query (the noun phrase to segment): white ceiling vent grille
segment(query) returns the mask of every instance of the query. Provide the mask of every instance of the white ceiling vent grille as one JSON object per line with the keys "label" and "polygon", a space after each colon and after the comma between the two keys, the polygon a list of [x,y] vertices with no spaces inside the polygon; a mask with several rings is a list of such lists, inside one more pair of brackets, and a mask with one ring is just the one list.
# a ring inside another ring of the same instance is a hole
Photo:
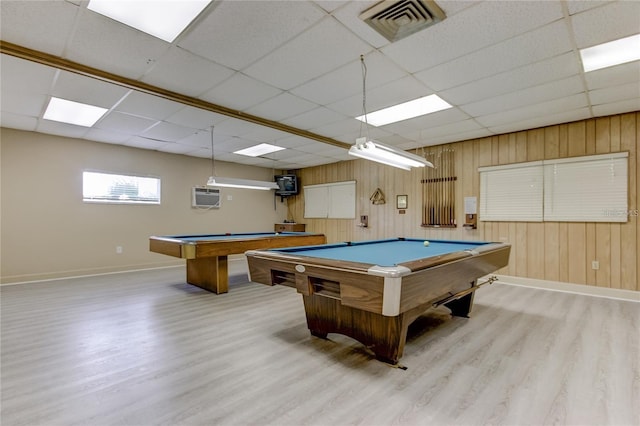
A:
{"label": "white ceiling vent grille", "polygon": [[432,0],[384,0],[361,13],[359,17],[379,33],[387,39],[392,42],[399,40],[425,28],[443,20],[446,16],[440,7]]}

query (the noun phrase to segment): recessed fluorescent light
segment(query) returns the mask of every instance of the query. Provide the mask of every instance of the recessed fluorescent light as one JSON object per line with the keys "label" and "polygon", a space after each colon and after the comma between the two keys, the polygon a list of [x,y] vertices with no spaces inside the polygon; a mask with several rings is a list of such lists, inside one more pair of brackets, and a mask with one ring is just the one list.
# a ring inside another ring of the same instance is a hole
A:
{"label": "recessed fluorescent light", "polygon": [[393,106],[360,116],[355,118],[361,121],[365,121],[374,126],[380,126],[420,116],[446,109],[453,107],[436,95],[435,94],[424,97]]}
{"label": "recessed fluorescent light", "polygon": [[247,156],[256,157],[270,153],[279,151],[285,149],[285,148],[272,145],[264,143],[257,145],[234,152],[233,153]]}
{"label": "recessed fluorescent light", "polygon": [[582,60],[585,73],[586,72],[592,71],[624,63],[640,60],[640,34],[639,34],[579,50]]}
{"label": "recessed fluorescent light", "polygon": [[43,116],[44,119],[67,123],[81,126],[90,127],[98,121],[108,110],[108,109],[86,104],[76,102],[58,98],[52,97]]}
{"label": "recessed fluorescent light", "polygon": [[212,0],[171,1],[165,0],[125,1],[105,0],[90,0],[87,7],[91,10],[168,42],[172,42],[201,12]]}

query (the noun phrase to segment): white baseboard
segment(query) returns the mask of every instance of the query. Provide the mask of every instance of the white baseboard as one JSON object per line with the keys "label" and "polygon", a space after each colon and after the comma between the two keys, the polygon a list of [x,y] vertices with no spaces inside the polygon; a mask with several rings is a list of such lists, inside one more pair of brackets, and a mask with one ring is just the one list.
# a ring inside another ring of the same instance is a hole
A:
{"label": "white baseboard", "polygon": [[552,281],[501,275],[495,275],[499,278],[498,283],[543,289],[591,296],[630,301],[640,302],[640,292],[636,291],[592,286]]}

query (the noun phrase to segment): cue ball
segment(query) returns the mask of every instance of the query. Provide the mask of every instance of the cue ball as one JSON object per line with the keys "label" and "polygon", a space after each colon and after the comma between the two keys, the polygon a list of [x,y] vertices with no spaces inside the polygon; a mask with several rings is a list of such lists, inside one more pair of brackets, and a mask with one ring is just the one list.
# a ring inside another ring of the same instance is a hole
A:
{"label": "cue ball", "polygon": [[275,235],[280,235],[280,233],[278,232],[276,232]]}
{"label": "cue ball", "polygon": [[429,241],[424,241],[424,243],[423,243],[425,247],[429,246]]}

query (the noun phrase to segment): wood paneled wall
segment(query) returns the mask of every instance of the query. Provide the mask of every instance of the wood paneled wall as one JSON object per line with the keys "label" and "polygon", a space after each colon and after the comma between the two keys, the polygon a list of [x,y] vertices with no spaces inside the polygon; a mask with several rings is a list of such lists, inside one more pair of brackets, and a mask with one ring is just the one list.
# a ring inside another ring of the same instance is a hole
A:
{"label": "wood paneled wall", "polygon": [[[357,180],[356,209],[358,217],[354,220],[324,219],[304,219],[304,192],[287,200],[290,219],[307,224],[307,231],[326,233],[329,242],[385,238],[402,236],[430,239],[465,239],[510,242],[512,246],[510,264],[499,273],[513,276],[640,291],[640,257],[638,248],[640,237],[640,218],[632,214],[627,223],[507,222],[479,222],[477,230],[464,229],[464,196],[479,196],[479,178],[478,167],[622,151],[629,151],[629,208],[633,212],[639,210],[639,192],[640,170],[638,157],[640,141],[640,112],[631,113],[581,121],[450,144],[455,151],[457,179],[456,194],[456,214],[458,227],[454,229],[421,228],[421,185],[422,171],[415,169],[409,172],[364,160],[354,160],[299,170],[302,185]],[[373,205],[368,199],[378,187],[386,196],[386,205]],[[396,208],[396,195],[408,195],[408,207],[403,215]],[[368,215],[369,228],[358,227],[360,215]],[[599,270],[592,269],[593,260],[599,261]],[[425,150],[438,149],[428,146]]]}

